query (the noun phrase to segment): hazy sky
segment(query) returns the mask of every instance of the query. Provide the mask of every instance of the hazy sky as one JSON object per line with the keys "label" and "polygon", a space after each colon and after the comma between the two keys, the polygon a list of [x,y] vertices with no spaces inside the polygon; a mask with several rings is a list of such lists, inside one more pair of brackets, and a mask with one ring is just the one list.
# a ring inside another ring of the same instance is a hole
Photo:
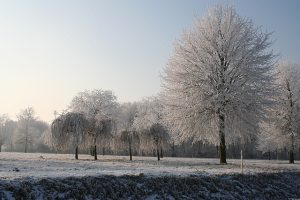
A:
{"label": "hazy sky", "polygon": [[[53,117],[53,110],[61,111],[65,109],[75,95],[81,91],[101,88],[113,90],[121,102],[141,100],[143,97],[153,95],[160,91],[160,80],[159,76],[172,51],[173,42],[180,37],[183,30],[191,27],[196,16],[203,16],[207,8],[219,1],[187,0],[91,0],[35,0],[12,0],[8,1],[0,0],[0,114],[8,113],[11,118],[28,106],[33,106],[40,119],[50,122]],[[289,59],[300,64],[300,1],[296,0],[285,1],[267,0],[236,1],[232,0],[231,4],[235,5],[239,14],[253,19],[254,23],[269,31],[274,31],[274,51],[281,54],[282,58]]]}

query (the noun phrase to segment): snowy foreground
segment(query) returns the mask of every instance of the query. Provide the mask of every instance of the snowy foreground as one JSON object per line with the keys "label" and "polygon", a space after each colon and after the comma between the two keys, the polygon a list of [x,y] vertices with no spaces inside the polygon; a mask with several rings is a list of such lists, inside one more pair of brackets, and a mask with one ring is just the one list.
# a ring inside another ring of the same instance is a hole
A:
{"label": "snowy foreground", "polygon": [[88,155],[79,155],[79,160],[74,160],[74,155],[66,154],[36,154],[12,153],[0,152],[0,199],[99,199],[277,199],[300,198],[300,162],[290,165],[285,161],[244,160],[244,176],[241,175],[240,160],[228,160],[228,165],[219,165],[217,159],[179,158],[163,158],[159,163],[154,157],[133,157],[134,161],[130,162],[127,157],[119,156],[99,156],[99,160],[95,161]]}

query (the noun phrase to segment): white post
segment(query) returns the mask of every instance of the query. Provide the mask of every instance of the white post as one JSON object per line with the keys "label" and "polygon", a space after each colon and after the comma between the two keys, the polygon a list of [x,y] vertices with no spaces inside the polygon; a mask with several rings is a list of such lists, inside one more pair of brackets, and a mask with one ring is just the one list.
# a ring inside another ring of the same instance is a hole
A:
{"label": "white post", "polygon": [[241,172],[243,176],[243,150],[241,150]]}

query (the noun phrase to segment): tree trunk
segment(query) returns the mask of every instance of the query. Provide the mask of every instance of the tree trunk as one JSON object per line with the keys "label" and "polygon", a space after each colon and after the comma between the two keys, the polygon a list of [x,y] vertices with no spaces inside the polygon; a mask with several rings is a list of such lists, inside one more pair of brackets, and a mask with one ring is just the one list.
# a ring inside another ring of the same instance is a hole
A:
{"label": "tree trunk", "polygon": [[0,151],[1,153],[1,149],[2,145],[0,145]]}
{"label": "tree trunk", "polygon": [[27,138],[25,142],[25,147],[24,152],[27,153]]}
{"label": "tree trunk", "polygon": [[78,160],[78,146],[76,146],[75,151],[75,159]]}
{"label": "tree trunk", "polygon": [[132,161],[132,151],[131,142],[129,140],[129,149],[130,161]]}
{"label": "tree trunk", "polygon": [[291,138],[291,148],[289,152],[289,163],[292,164],[294,163],[294,136],[292,133]]}
{"label": "tree trunk", "polygon": [[293,150],[290,150],[289,155],[289,162],[290,164],[294,164],[294,154]]}
{"label": "tree trunk", "polygon": [[157,145],[157,158],[159,162],[160,160],[160,156],[159,147]]}
{"label": "tree trunk", "polygon": [[94,153],[94,148],[91,144],[90,149],[90,155],[92,156],[96,155]]}
{"label": "tree trunk", "polygon": [[105,147],[103,147],[102,150],[102,154],[104,157],[105,153]]}
{"label": "tree trunk", "polygon": [[289,99],[288,97],[290,104],[290,110],[289,123],[289,127],[290,125],[289,129],[291,133],[291,148],[289,152],[289,163],[292,164],[294,163],[294,135],[292,131],[292,123],[293,109],[294,105],[292,96],[294,95],[292,94],[289,82],[287,82],[287,88],[289,92]]}
{"label": "tree trunk", "polygon": [[272,152],[268,151],[268,160],[271,160],[271,153]]}
{"label": "tree trunk", "polygon": [[97,160],[97,146],[95,144],[93,152],[94,154],[94,160]]}
{"label": "tree trunk", "polygon": [[175,144],[173,140],[172,147],[172,157],[175,157]]}
{"label": "tree trunk", "polygon": [[224,164],[228,163],[226,161],[226,153],[225,136],[225,118],[224,113],[223,115],[220,111],[219,114],[219,131],[220,147],[220,164]]}
{"label": "tree trunk", "polygon": [[26,130],[25,135],[26,133],[25,138],[25,148],[24,152],[27,153],[27,149],[28,147],[27,148],[28,142],[28,122],[26,122],[26,128],[25,132]]}
{"label": "tree trunk", "polygon": [[161,158],[163,158],[163,150],[162,146],[160,150],[161,152]]}

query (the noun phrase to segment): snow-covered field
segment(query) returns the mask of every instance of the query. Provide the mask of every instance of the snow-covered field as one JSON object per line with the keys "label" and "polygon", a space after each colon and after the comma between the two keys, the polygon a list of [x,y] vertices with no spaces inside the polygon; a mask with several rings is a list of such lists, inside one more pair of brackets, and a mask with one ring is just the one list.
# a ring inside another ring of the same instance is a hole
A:
{"label": "snow-covered field", "polygon": [[[74,155],[68,154],[58,154],[20,153],[0,152],[0,179],[10,179],[28,177],[34,178],[47,177],[91,176],[98,175],[134,175],[142,173],[146,175],[160,176],[163,175],[170,175],[187,176],[193,174],[226,174],[241,173],[240,160],[228,160],[228,165],[220,165],[218,159],[184,158],[173,158],[167,157],[158,162],[155,157],[133,157],[133,161],[129,161],[129,157],[121,156],[98,156],[98,160],[94,161],[92,156],[86,155],[79,155],[79,160],[74,160]],[[266,160],[244,160],[244,174],[265,173],[269,173],[289,171],[294,172],[300,172],[300,161],[292,165],[288,164],[288,161]]]}
{"label": "snow-covered field", "polygon": [[[96,198],[126,199],[165,198],[170,199],[175,198],[207,198],[211,199],[226,198],[246,199],[252,197],[281,199],[286,198],[300,198],[300,163],[296,161],[292,166],[285,161],[267,160],[244,160],[244,175],[241,176],[240,160],[228,160],[228,165],[219,165],[217,159],[183,158],[171,158],[167,157],[158,162],[155,157],[134,157],[131,163],[127,157],[121,156],[98,156],[98,160],[94,161],[92,156],[86,155],[79,155],[79,160],[74,160],[74,155],[66,154],[50,154],[12,153],[0,152],[0,199],[20,198],[29,199],[59,198],[92,199]],[[118,193],[115,188],[122,190]]]}

